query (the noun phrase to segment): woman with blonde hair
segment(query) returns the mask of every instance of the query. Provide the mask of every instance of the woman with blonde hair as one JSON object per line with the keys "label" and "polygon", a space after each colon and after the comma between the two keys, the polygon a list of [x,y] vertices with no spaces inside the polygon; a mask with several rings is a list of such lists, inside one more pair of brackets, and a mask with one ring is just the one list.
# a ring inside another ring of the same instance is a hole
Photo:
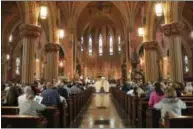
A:
{"label": "woman with blonde hair", "polygon": [[176,90],[172,87],[168,88],[165,91],[165,97],[158,103],[154,105],[154,108],[162,110],[161,111],[161,116],[162,118],[165,117],[166,112],[167,112],[172,115],[182,116],[181,115],[181,109],[186,109],[186,104],[181,100],[177,97],[177,95]]}

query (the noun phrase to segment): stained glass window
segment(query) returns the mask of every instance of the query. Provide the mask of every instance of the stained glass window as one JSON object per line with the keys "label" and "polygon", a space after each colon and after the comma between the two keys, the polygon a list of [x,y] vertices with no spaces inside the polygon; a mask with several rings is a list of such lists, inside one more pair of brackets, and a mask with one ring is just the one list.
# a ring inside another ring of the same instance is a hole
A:
{"label": "stained glass window", "polygon": [[121,38],[122,37],[118,36],[118,52],[121,52]]}
{"label": "stained glass window", "polygon": [[110,55],[113,55],[113,37],[110,33],[109,40],[109,49]]}
{"label": "stained glass window", "polygon": [[83,35],[81,38],[81,51],[82,53],[84,49],[83,48],[83,44],[84,40],[83,39]]}
{"label": "stained glass window", "polygon": [[16,59],[16,74],[18,74],[19,76],[20,72],[20,58],[18,56]]}
{"label": "stained glass window", "polygon": [[187,74],[189,71],[189,66],[188,61],[188,57],[185,55],[184,59],[185,71]]}
{"label": "stained glass window", "polygon": [[88,45],[90,46],[88,46],[89,50],[89,56],[92,56],[92,37],[90,33],[89,37],[89,41]]}
{"label": "stained glass window", "polygon": [[103,52],[103,38],[101,34],[99,36],[99,56],[102,56]]}

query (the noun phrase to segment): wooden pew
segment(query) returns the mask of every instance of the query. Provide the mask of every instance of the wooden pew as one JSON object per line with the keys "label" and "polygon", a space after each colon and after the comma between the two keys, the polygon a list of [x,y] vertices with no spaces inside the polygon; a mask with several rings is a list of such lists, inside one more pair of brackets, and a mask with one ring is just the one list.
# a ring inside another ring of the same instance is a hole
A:
{"label": "wooden pew", "polygon": [[2,124],[2,128],[39,128],[37,127],[41,128],[45,128],[47,126],[47,122],[46,120],[41,118],[41,117],[21,115],[3,115],[1,116],[2,122],[1,120]]}
{"label": "wooden pew", "polygon": [[133,97],[132,96],[128,96],[127,102],[128,100],[127,104],[128,104],[127,108],[128,107],[127,111],[128,109],[127,113],[128,111],[128,120],[130,121],[128,121],[130,125],[132,123],[131,119],[132,121],[132,99]]}
{"label": "wooden pew", "polygon": [[[167,117],[163,120],[165,120],[165,122],[164,128],[193,128],[193,116],[181,116],[177,117]],[[164,126],[159,126],[162,127]]]}
{"label": "wooden pew", "polygon": [[161,117],[161,113],[160,110],[155,109],[150,107],[148,107],[148,109],[146,111],[146,128],[159,128],[159,121]]}
{"label": "wooden pew", "polygon": [[124,109],[127,116],[128,114],[128,104],[129,106],[128,101],[128,96],[129,95],[125,94],[125,99],[124,100],[125,106]]}
{"label": "wooden pew", "polygon": [[[75,97],[70,97],[67,100],[68,107],[66,109],[63,104],[59,105],[59,107],[49,107],[44,111],[38,112],[41,114],[48,120],[48,127],[52,128],[53,127],[57,128],[58,127],[70,127],[72,123],[73,123],[76,118],[80,113],[84,106],[87,105],[88,102],[93,91],[92,88],[89,88],[87,89],[81,93],[74,96]],[[17,107],[6,106],[2,106],[2,114],[9,115],[15,115],[19,113],[19,108]]]}
{"label": "wooden pew", "polygon": [[187,116],[193,116],[193,106],[187,106],[187,108],[182,110],[182,115]]}
{"label": "wooden pew", "polygon": [[87,104],[89,100],[91,95],[92,95],[93,89],[94,88],[89,88],[84,91],[75,95],[70,96],[67,100],[67,102],[68,106],[66,110],[67,110],[67,122],[66,126],[69,127],[70,127],[74,124],[72,123],[75,122],[77,118],[81,112],[81,111],[86,104],[87,106]]}
{"label": "wooden pew", "polygon": [[[159,121],[161,117],[161,113],[160,110],[159,110],[152,108],[149,107],[146,111],[146,127],[149,128],[159,128]],[[190,116],[193,115],[193,106],[188,106],[187,108],[182,110],[182,115],[186,116]]]}
{"label": "wooden pew", "polygon": [[136,97],[138,96],[134,96],[132,97],[131,106],[131,112],[132,110],[131,115],[132,120],[131,118],[132,121],[131,122],[132,127],[137,127],[138,123],[137,124],[138,120],[137,122],[138,117],[137,112],[138,107],[137,109],[138,106],[138,102],[140,98]]}
{"label": "wooden pew", "polygon": [[66,128],[67,126],[67,106],[66,108],[64,103],[62,103],[59,105],[60,117],[60,128]]}
{"label": "wooden pew", "polygon": [[138,112],[137,116],[138,120],[138,124],[137,124],[139,128],[145,128],[146,126],[146,110],[148,107],[148,100],[145,98],[141,98],[139,99],[138,108]]}
{"label": "wooden pew", "polygon": [[48,123],[47,127],[50,128],[59,128],[60,126],[60,116],[59,118],[60,114],[60,113],[57,107],[47,107],[46,110],[39,112],[47,119]]}
{"label": "wooden pew", "polygon": [[[38,112],[41,114],[48,120],[48,122],[47,126],[51,128],[54,127],[61,127],[59,126],[60,122],[60,115],[59,111],[57,107],[47,107],[46,110]],[[7,115],[19,115],[19,107],[13,106],[3,106],[1,107],[2,111],[2,114]]]}
{"label": "wooden pew", "polygon": [[19,108],[15,106],[2,106],[1,109],[1,115],[14,115],[19,114]]}

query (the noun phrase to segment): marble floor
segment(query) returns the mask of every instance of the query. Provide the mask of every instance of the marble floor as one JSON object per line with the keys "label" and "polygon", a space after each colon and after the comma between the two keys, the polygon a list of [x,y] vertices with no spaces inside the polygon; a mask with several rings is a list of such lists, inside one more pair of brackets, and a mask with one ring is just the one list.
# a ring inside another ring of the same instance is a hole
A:
{"label": "marble floor", "polygon": [[123,123],[123,121],[120,117],[110,97],[110,94],[108,93],[98,93],[94,94],[93,94],[91,102],[88,108],[84,114],[79,128],[126,128]]}

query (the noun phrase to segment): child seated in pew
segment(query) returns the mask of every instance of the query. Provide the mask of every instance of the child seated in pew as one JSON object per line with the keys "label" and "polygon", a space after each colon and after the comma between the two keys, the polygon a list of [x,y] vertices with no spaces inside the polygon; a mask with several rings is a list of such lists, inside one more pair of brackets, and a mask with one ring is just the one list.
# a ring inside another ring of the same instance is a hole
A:
{"label": "child seated in pew", "polygon": [[161,111],[161,115],[162,121],[166,114],[168,112],[170,116],[181,116],[181,111],[182,109],[186,109],[186,105],[183,101],[178,98],[177,99],[177,94],[174,88],[170,87],[171,88],[166,89],[165,93],[165,97],[158,103],[154,105],[154,108],[162,110]]}

